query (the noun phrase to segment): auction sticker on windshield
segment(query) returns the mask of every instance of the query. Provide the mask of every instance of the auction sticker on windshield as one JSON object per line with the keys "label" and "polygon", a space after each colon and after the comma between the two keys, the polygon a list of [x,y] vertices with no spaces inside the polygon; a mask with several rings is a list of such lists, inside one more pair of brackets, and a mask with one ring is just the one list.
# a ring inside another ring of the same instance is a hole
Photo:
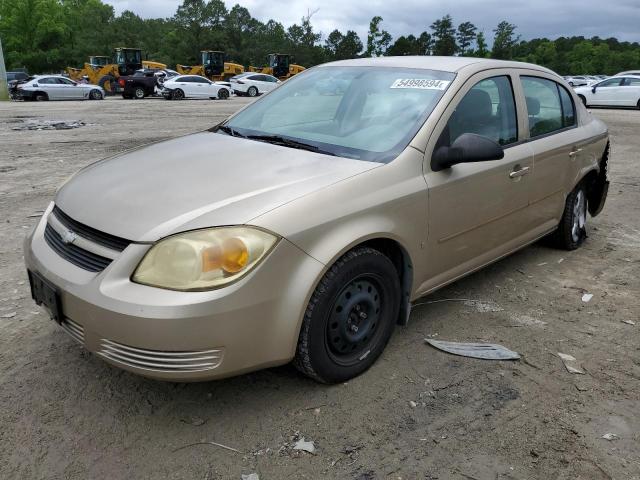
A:
{"label": "auction sticker on windshield", "polygon": [[442,80],[418,78],[419,79],[396,79],[390,87],[390,88],[395,89],[405,88],[420,89],[426,89],[445,90],[451,81]]}

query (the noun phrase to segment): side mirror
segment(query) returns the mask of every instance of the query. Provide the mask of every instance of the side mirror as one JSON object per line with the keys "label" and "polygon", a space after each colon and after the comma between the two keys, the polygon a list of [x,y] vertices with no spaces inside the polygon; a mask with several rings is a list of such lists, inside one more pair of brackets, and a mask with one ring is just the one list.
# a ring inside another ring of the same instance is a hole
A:
{"label": "side mirror", "polygon": [[596,88],[598,87],[594,86],[593,86],[591,90],[594,95],[596,92]]}
{"label": "side mirror", "polygon": [[37,83],[32,84],[33,87],[39,87],[39,84]]}
{"label": "side mirror", "polygon": [[432,171],[440,171],[449,168],[455,164],[479,162],[502,159],[504,156],[504,150],[498,143],[486,137],[471,133],[464,133],[456,139],[450,147],[439,147],[434,153],[431,162]]}

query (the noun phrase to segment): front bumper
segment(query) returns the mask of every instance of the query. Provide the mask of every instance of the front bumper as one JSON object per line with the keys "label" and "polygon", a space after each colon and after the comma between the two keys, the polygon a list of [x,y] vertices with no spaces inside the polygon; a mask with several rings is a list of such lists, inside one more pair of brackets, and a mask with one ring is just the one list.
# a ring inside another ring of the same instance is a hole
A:
{"label": "front bumper", "polygon": [[257,268],[239,281],[222,289],[204,292],[177,292],[137,284],[130,281],[130,275],[151,245],[131,243],[103,272],[92,273],[70,263],[51,249],[44,238],[44,231],[53,203],[47,210],[33,232],[25,239],[24,254],[27,268],[39,274],[59,289],[63,315],[62,327],[89,350],[110,363],[132,372],[153,378],[176,381],[195,381],[215,379],[286,363],[294,357],[301,320],[309,297],[323,268],[322,264],[283,239]]}

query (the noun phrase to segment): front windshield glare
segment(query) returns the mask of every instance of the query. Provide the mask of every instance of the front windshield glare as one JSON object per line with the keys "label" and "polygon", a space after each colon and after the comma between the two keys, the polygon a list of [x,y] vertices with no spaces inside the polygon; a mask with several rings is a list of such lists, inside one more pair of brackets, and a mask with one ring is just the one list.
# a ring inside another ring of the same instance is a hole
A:
{"label": "front windshield glare", "polygon": [[372,161],[387,162],[396,157],[408,144],[437,104],[455,75],[449,72],[419,69],[367,67],[328,67],[313,68],[287,81],[280,87],[264,98],[242,111],[225,124],[239,134],[245,136],[281,136],[318,147],[318,151],[340,156]]}

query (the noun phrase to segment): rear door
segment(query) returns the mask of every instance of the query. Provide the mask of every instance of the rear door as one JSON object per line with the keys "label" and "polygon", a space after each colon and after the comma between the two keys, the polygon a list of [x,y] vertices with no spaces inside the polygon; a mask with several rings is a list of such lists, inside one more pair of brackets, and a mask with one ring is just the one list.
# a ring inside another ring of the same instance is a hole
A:
{"label": "rear door", "polygon": [[57,78],[53,77],[42,77],[37,80],[38,85],[40,86],[40,89],[47,93],[49,100],[61,100],[65,98],[65,93],[63,90],[64,88],[62,84],[58,83]]}
{"label": "rear door", "polygon": [[[530,174],[534,162],[530,146],[520,140],[524,123],[518,111],[513,83],[518,80],[510,71],[501,69],[476,74],[465,83],[446,110],[436,127],[425,152],[425,179],[428,186],[428,215],[429,235],[427,252],[429,252],[426,291],[477,268],[513,250],[531,238],[532,219],[528,206]],[[459,164],[441,171],[432,171],[430,159],[434,151],[441,146],[449,146],[463,133],[477,134],[495,141],[504,147],[504,158],[499,160]]]}
{"label": "rear door", "polygon": [[627,106],[636,106],[640,107],[640,78],[628,77],[623,79],[621,91],[621,101],[620,105]]}
{"label": "rear door", "polygon": [[525,98],[527,114],[527,125],[526,134],[534,155],[534,165],[530,179],[531,183],[530,206],[537,227],[550,229],[556,226],[562,214],[566,196],[577,173],[584,145],[583,136],[577,127],[576,109],[573,96],[561,85],[555,81],[553,76],[537,72],[530,75],[521,75],[521,87]]}
{"label": "rear door", "polygon": [[178,77],[174,83],[175,88],[181,89],[184,93],[186,98],[193,95],[190,77],[186,76],[181,76],[183,77]]}

